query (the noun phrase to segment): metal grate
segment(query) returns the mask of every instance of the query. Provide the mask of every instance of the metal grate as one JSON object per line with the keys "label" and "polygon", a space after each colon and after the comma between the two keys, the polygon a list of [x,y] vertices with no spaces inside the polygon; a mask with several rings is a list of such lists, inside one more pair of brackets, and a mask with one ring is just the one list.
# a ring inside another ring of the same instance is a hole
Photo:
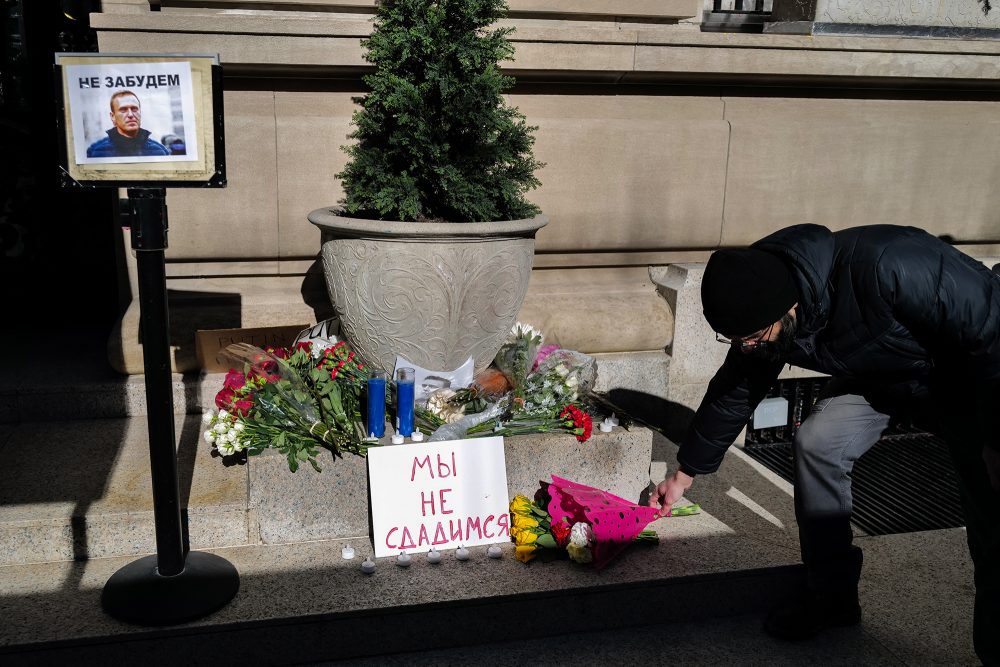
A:
{"label": "metal grate", "polygon": [[[879,535],[958,527],[965,525],[961,509],[957,478],[945,440],[937,436],[911,427],[896,426],[889,429],[875,445],[856,462],[852,476],[854,507],[852,522],[868,534]],[[788,481],[794,481],[793,448],[791,442],[799,424],[807,416],[824,382],[820,380],[791,380],[777,382],[770,395],[789,397],[789,426],[771,429],[749,430],[745,452]]]}
{"label": "metal grate", "polygon": [[712,0],[705,3],[705,9],[701,26],[702,31],[711,32],[745,32],[758,33],[763,32],[764,22],[771,17],[773,0]]}

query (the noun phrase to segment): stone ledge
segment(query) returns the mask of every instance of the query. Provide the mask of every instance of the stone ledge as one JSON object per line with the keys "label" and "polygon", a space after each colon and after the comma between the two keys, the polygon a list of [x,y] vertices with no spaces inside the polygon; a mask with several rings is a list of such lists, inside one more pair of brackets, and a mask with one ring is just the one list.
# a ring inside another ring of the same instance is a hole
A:
{"label": "stone ledge", "polygon": [[[511,15],[544,15],[561,16],[583,19],[594,17],[637,17],[645,19],[667,21],[695,17],[701,10],[701,0],[507,0]],[[332,12],[374,13],[377,0],[217,0],[210,2],[203,0],[161,0],[160,4],[169,12],[179,9],[188,11],[209,5],[208,11],[225,10],[226,5],[232,5],[238,11],[268,11],[277,6],[283,10],[316,12],[321,15]]]}
{"label": "stone ledge", "polygon": [[[703,48],[798,50],[809,51],[964,54],[1000,55],[1000,42],[984,40],[955,40],[833,35],[814,36],[802,35],[723,33],[702,32],[681,27],[609,21],[580,22],[549,19],[508,19],[497,24],[516,28],[510,39],[514,42],[602,43],[634,45],[687,46]],[[312,12],[198,13],[177,11],[136,14],[99,13],[91,15],[91,26],[100,32],[181,33],[332,37],[367,37],[371,30],[371,19],[354,14],[333,14]]]}
{"label": "stone ledge", "polygon": [[[324,471],[317,473],[305,465],[295,473],[289,472],[286,457],[275,451],[269,450],[248,460],[251,540],[266,544],[281,544],[307,541],[365,537],[369,534],[369,510],[366,460],[352,455],[336,461],[330,452],[323,451],[317,460]],[[597,432],[585,444],[566,434],[548,433],[505,438],[504,445],[507,468],[508,493],[511,498],[518,493],[530,495],[553,474],[596,487],[635,501],[648,486],[653,432],[642,428],[629,430],[619,429],[607,434]]]}

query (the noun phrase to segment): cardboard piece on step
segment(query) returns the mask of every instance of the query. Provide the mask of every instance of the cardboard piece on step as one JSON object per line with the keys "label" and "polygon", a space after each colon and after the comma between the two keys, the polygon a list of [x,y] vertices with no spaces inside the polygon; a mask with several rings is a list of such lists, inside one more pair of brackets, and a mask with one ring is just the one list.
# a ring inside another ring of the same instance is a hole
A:
{"label": "cardboard piece on step", "polygon": [[229,344],[243,342],[262,348],[269,346],[286,347],[291,345],[300,331],[308,325],[301,324],[270,327],[196,330],[196,353],[199,366],[209,372],[224,372],[229,370],[229,364],[217,357]]}

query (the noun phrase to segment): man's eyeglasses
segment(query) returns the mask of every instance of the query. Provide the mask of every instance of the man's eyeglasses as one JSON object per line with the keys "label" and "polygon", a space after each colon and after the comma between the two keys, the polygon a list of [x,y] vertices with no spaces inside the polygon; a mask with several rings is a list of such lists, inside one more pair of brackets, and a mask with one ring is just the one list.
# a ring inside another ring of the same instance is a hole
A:
{"label": "man's eyeglasses", "polygon": [[768,339],[774,326],[774,323],[767,328],[749,336],[743,337],[728,338],[716,333],[716,341],[739,348],[741,352],[748,352],[757,349],[762,349],[772,343]]}

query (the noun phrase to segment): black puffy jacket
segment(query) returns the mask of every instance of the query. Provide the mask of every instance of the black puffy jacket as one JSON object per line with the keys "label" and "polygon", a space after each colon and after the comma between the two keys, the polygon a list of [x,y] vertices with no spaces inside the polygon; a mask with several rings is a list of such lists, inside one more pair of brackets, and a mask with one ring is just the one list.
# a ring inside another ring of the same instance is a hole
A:
{"label": "black puffy jacket", "polygon": [[982,400],[976,412],[1000,422],[1000,403],[989,405],[1000,394],[1000,278],[980,263],[918,228],[883,225],[859,227],[833,232],[819,225],[797,225],[778,231],[752,246],[779,256],[792,268],[799,287],[798,328],[792,351],[783,362],[767,362],[731,349],[722,367],[714,377],[677,455],[682,470],[690,474],[715,472],[724,455],[786,363],[838,377],[853,378],[880,385],[896,395],[962,385],[976,389],[970,394]]}

